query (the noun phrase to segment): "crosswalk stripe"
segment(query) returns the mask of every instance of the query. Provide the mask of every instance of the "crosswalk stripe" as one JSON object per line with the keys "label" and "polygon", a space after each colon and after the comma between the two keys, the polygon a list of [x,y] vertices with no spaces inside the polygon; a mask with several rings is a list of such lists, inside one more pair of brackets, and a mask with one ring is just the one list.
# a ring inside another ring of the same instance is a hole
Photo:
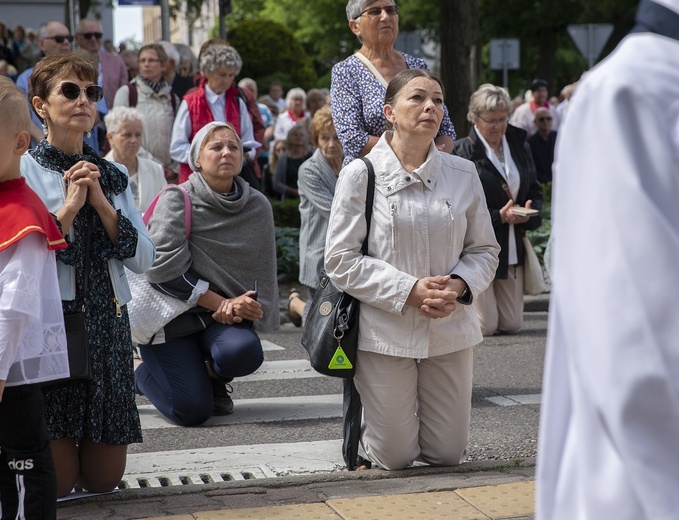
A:
{"label": "crosswalk stripe", "polygon": [[309,361],[305,359],[298,360],[264,361],[261,367],[254,373],[248,376],[236,379],[236,382],[257,381],[319,377],[327,377],[315,371],[310,365]]}
{"label": "crosswalk stripe", "polygon": [[506,406],[529,405],[537,405],[541,404],[541,394],[525,394],[521,395],[498,396],[490,397],[485,398],[494,404],[505,407]]}
{"label": "crosswalk stripe", "polygon": [[272,351],[285,350],[285,348],[270,341],[266,340],[261,340],[262,347],[263,351]]}
{"label": "crosswalk stripe", "polygon": [[[336,418],[342,416],[342,394],[329,394],[324,395],[276,397],[234,400],[235,413],[228,416],[213,416],[203,425],[208,427],[235,424],[260,423],[314,419]],[[153,405],[140,405],[138,408],[143,429],[148,430],[164,428],[173,428],[178,426],[161,415]],[[486,400],[498,406],[539,405],[541,401],[541,394],[531,394],[527,395],[519,395],[487,397]]]}
{"label": "crosswalk stripe", "polygon": [[[259,423],[313,419],[333,418],[342,416],[342,394],[337,394],[324,395],[280,397],[234,400],[235,413],[228,416],[212,416],[203,426],[214,426],[250,423]],[[162,416],[153,405],[139,405],[138,408],[143,430],[179,427]]]}

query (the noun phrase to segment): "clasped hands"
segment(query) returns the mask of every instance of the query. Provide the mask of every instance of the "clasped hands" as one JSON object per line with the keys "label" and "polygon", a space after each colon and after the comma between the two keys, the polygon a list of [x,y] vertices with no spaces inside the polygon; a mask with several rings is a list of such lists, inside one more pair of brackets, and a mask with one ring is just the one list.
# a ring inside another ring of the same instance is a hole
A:
{"label": "clasped hands", "polygon": [[227,298],[222,300],[217,309],[211,316],[219,323],[230,325],[241,323],[246,320],[254,322],[263,317],[263,313],[260,303],[251,297],[255,295],[254,291],[248,291],[242,295],[234,298]]}
{"label": "clasped hands", "polygon": [[85,203],[88,200],[95,209],[105,204],[110,205],[104,194],[99,181],[101,174],[97,166],[91,162],[85,161],[79,161],[64,173],[63,179],[66,184],[66,201],[71,203],[76,209],[80,209]]}
{"label": "clasped hands", "polygon": [[415,307],[424,315],[430,318],[435,319],[446,317],[453,313],[457,305],[456,300],[460,294],[464,291],[466,284],[461,278],[452,278],[450,275],[425,277],[418,280],[413,287],[405,303]]}

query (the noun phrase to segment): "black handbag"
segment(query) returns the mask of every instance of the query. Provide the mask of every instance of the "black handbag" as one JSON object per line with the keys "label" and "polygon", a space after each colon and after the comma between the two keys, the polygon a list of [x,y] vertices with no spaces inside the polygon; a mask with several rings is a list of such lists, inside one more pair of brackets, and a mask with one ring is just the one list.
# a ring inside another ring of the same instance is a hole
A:
{"label": "black handbag", "polygon": [[56,383],[62,383],[74,380],[85,380],[92,379],[92,372],[89,345],[89,338],[85,323],[85,307],[84,300],[87,293],[90,271],[91,241],[93,216],[91,212],[88,218],[85,239],[84,277],[83,284],[83,306],[81,311],[73,314],[64,315],[64,319],[66,334],[70,377],[56,381]]}
{"label": "black handbag", "polygon": [[[359,301],[336,287],[324,271],[306,319],[301,340],[302,345],[308,352],[311,365],[317,372],[326,375],[343,378],[354,378],[358,343]],[[366,164],[368,171],[368,182],[365,215],[367,223],[366,235],[361,249],[363,256],[367,254],[374,195],[375,177],[373,166],[367,158],[361,158]]]}

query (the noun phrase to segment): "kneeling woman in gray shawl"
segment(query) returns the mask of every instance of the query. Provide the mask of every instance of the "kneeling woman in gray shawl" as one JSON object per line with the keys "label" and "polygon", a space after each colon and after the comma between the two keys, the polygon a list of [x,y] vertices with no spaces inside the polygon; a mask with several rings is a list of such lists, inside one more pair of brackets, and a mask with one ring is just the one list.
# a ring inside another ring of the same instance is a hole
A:
{"label": "kneeling woman in gray shawl", "polygon": [[[279,327],[277,272],[273,214],[268,200],[238,176],[243,163],[242,143],[233,127],[228,123],[210,122],[195,135],[190,148],[190,167],[197,173],[183,183],[191,201],[191,226],[189,238],[185,236],[185,204],[183,194],[179,188],[169,188],[163,191],[149,223],[149,232],[157,247],[155,262],[147,274],[148,281],[157,289],[197,306],[172,321],[147,345],[139,346],[143,362],[134,373],[137,391],[147,397],[162,414],[182,426],[200,425],[211,416],[233,413],[233,403],[227,392],[233,378],[249,375],[259,368],[263,360],[262,345],[255,331],[271,331]],[[258,295],[253,291],[257,283]]]}

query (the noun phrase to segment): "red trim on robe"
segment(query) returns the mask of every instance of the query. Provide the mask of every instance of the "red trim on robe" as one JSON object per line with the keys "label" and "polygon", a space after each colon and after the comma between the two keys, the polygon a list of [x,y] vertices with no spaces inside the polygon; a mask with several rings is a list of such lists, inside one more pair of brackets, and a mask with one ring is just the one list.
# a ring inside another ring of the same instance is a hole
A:
{"label": "red trim on robe", "polygon": [[32,232],[38,232],[45,236],[48,249],[59,250],[66,248],[67,244],[52,216],[40,198],[26,183],[25,178],[20,178],[0,182],[0,223],[0,251],[6,249]]}

